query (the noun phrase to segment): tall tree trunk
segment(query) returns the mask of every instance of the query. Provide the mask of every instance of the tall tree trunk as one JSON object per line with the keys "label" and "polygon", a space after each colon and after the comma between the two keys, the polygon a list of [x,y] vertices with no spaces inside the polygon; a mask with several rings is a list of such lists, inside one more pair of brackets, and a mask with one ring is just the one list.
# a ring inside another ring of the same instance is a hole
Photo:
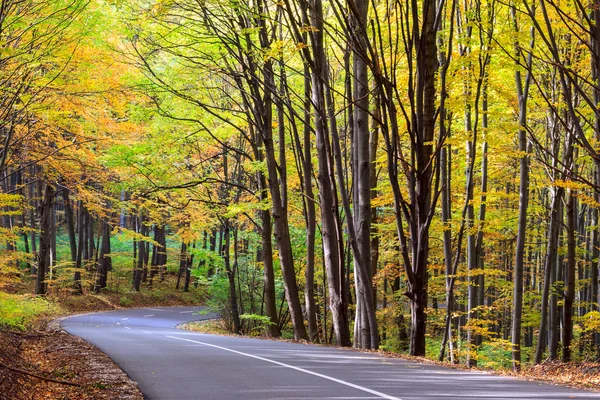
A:
{"label": "tall tree trunk", "polygon": [[[271,94],[266,94],[265,99],[264,110],[261,114],[264,120],[263,127],[263,139],[265,147],[265,154],[267,163],[268,179],[273,206],[273,215],[275,236],[278,249],[286,296],[294,329],[294,335],[296,340],[307,340],[308,338],[303,318],[294,266],[287,209],[284,207],[282,194],[278,179],[278,169],[286,167],[277,165],[272,133],[272,111]],[[264,68],[264,75],[266,87],[274,87],[273,82],[274,78],[271,61]]]}
{"label": "tall tree trunk", "polygon": [[547,340],[548,308],[550,295],[550,289],[554,281],[554,277],[557,259],[557,250],[560,229],[559,222],[559,214],[561,211],[561,206],[564,190],[561,186],[554,189],[555,191],[550,210],[548,234],[545,260],[544,267],[544,281],[542,294],[541,317],[538,334],[538,340],[534,362],[537,364],[541,363]]}
{"label": "tall tree trunk", "polygon": [[306,259],[305,282],[305,302],[308,325],[308,329],[309,339],[314,342],[318,340],[317,313],[315,299],[315,248],[316,226],[316,214],[315,197],[312,179],[313,173],[311,141],[311,84],[309,66],[305,62],[304,67],[304,72],[305,76],[304,81],[305,93],[304,116],[303,141],[302,145],[304,155],[303,160],[303,183],[305,195],[304,203],[306,208]]}
{"label": "tall tree trunk", "polygon": [[[475,220],[473,200],[474,171],[473,167],[476,155],[476,143],[474,137],[473,141],[467,141],[467,169],[466,176],[467,220],[467,262],[468,274],[467,325],[466,329],[467,333],[467,351],[466,362],[468,367],[473,367],[477,365],[477,360],[474,327],[474,321],[477,317],[476,313],[477,303],[477,278],[475,271],[478,266],[478,260],[476,252],[476,243]],[[473,133],[471,126],[471,113],[470,108],[465,118],[466,128],[467,132]]]}
{"label": "tall tree trunk", "polygon": [[434,207],[433,200],[433,178],[434,174],[433,147],[436,113],[436,83],[437,60],[435,15],[436,16],[436,2],[432,0],[425,0],[422,4],[423,13],[422,30],[416,54],[417,74],[416,90],[418,101],[412,117],[416,136],[413,140],[418,144],[414,152],[415,162],[414,178],[409,179],[409,184],[414,184],[410,189],[411,203],[413,207],[410,223],[412,260],[411,264],[406,266],[408,270],[408,290],[406,295],[410,299],[411,315],[410,355],[425,356],[426,312],[428,301],[428,276],[430,224]]}
{"label": "tall tree trunk", "polygon": [[[479,224],[478,229],[476,247],[476,254],[478,262],[478,268],[480,272],[478,278],[478,306],[483,307],[485,304],[485,284],[484,261],[485,257],[483,244],[484,234],[484,228],[486,217],[487,206],[488,176],[488,144],[486,140],[488,125],[488,81],[485,77],[482,98],[482,127],[484,136],[482,146],[481,181],[481,187],[480,206],[478,220]],[[482,339],[481,335],[478,335],[476,345],[481,345]]]}
{"label": "tall tree trunk", "polygon": [[182,241],[181,246],[179,261],[179,267],[178,271],[176,285],[174,289],[179,290],[181,282],[181,279],[187,266],[188,255],[187,244],[185,241]]}
{"label": "tall tree trunk", "polygon": [[[35,197],[36,193],[36,186],[35,181],[30,183],[29,184],[29,199],[30,203],[29,220],[31,232],[30,231],[31,248],[31,254],[37,257],[37,242],[36,225],[36,221],[35,210],[37,209],[36,204],[37,202]],[[30,271],[33,274],[35,270],[33,263],[32,263]],[[35,178],[35,165],[32,169],[32,173]],[[40,192],[37,194],[41,196]]]}
{"label": "tall tree trunk", "polygon": [[46,280],[46,275],[50,266],[51,260],[51,224],[53,201],[55,191],[53,186],[46,182],[43,199],[41,205],[40,228],[40,247],[38,255],[38,265],[35,289],[35,295],[42,295],[46,294],[47,287]]}
{"label": "tall tree trunk", "polygon": [[[94,218],[88,209],[86,213],[88,231],[87,234],[87,239],[88,247],[86,260],[90,261],[94,261],[96,258],[96,252],[94,238]],[[93,262],[88,262],[88,268],[92,273],[95,269],[94,265]]]}
{"label": "tall tree trunk", "polygon": [[69,239],[71,259],[72,262],[75,263],[77,258],[77,246],[75,230],[75,224],[73,211],[69,194],[69,188],[64,187],[62,191],[65,211],[67,224],[67,228]]}
{"label": "tall tree trunk", "polygon": [[567,242],[568,256],[564,294],[563,323],[562,361],[567,362],[571,361],[571,346],[573,335],[573,306],[575,298],[575,284],[576,262],[576,243],[575,236],[576,232],[575,219],[575,198],[573,190],[569,190],[567,204],[567,233],[568,237]]}
{"label": "tall tree trunk", "polygon": [[[143,266],[145,258],[145,246],[143,240],[137,240],[137,262],[135,266],[133,281],[133,287],[134,291],[139,292],[141,288]],[[139,211],[137,221],[138,229],[143,237],[144,216],[143,211]]]}
{"label": "tall tree trunk", "polygon": [[[56,278],[54,268],[56,264],[57,244],[57,223],[56,202],[54,202],[50,210],[51,213],[50,218],[50,260],[49,264],[46,278],[51,280]],[[12,217],[11,219],[11,226],[12,224]]]}
{"label": "tall tree trunk", "polygon": [[111,228],[109,222],[101,220],[102,228],[102,239],[98,263],[97,270],[97,280],[95,286],[95,291],[98,292],[102,289],[106,288],[107,282],[108,272],[112,270],[112,259],[110,255],[111,251]]}
{"label": "tall tree trunk", "polygon": [[[593,22],[590,26],[590,39],[592,50],[590,53],[591,57],[591,82],[593,82],[593,96],[594,104],[600,104],[600,7],[593,7],[591,13],[591,19]],[[598,229],[592,230],[592,260],[590,273],[591,283],[591,296],[590,303],[593,311],[598,311],[600,299],[598,295],[599,291],[599,269],[600,259],[598,250],[600,241]],[[600,140],[600,114],[596,112],[594,115],[594,138],[598,143]],[[600,187],[600,162],[596,159],[594,163],[593,181],[596,187]],[[596,332],[593,336],[593,344],[597,351],[597,358],[600,358],[600,332]],[[599,210],[593,207],[594,219],[593,225],[597,226],[599,222],[598,211]],[[594,190],[594,199],[596,203],[600,203],[600,194],[598,190]]]}
{"label": "tall tree trunk", "polygon": [[235,271],[231,268],[230,255],[230,224],[229,219],[225,218],[223,221],[225,243],[223,251],[224,263],[228,278],[229,284],[229,296],[233,325],[233,333],[240,334],[241,325],[238,307],[238,301],[236,292],[235,275]]}
{"label": "tall tree trunk", "polygon": [[559,281],[563,281],[564,277],[563,264],[564,258],[562,253],[557,250],[564,247],[563,233],[564,219],[564,205],[561,203],[558,222],[559,228],[559,238],[557,243],[556,260],[554,265],[554,269],[551,280],[551,285],[548,314],[548,339],[549,359],[553,361],[558,359],[560,328],[559,330],[561,309],[558,303],[558,290]]}
{"label": "tall tree trunk", "polygon": [[[445,326],[438,360],[444,361],[446,345],[449,344],[449,359],[453,364],[458,362],[454,349],[455,343],[453,336],[453,326],[452,322],[455,304],[454,297],[454,270],[452,232],[451,175],[451,144],[441,146],[439,159],[440,167],[441,205],[441,216],[443,227],[443,248],[445,272],[446,306]],[[457,3],[453,0],[450,12],[451,18],[450,34],[447,43],[447,50],[442,45],[444,44],[441,38],[438,54],[440,69],[439,75],[440,79],[440,120],[439,124],[440,138],[450,138],[450,116],[446,107],[447,91],[447,73],[452,52],[453,22]]]}
{"label": "tall tree trunk", "polygon": [[[188,254],[185,271],[183,292],[189,292],[189,288],[191,280],[191,270],[193,265],[194,255],[193,253],[189,254]],[[194,241],[192,247],[194,250],[196,247],[196,241]]]}
{"label": "tall tree trunk", "polygon": [[154,227],[154,243],[152,247],[152,253],[150,259],[150,269],[149,274],[148,285],[150,288],[153,286],[153,282],[155,277],[158,272],[159,267],[158,265],[159,255],[160,237],[163,231],[163,229],[156,224]]}
{"label": "tall tree trunk", "polygon": [[[127,220],[126,216],[125,207],[122,206],[121,209],[119,221],[119,227],[122,228],[126,228],[126,220]],[[122,203],[124,203],[127,197],[127,194],[125,190],[121,190],[120,197],[121,204]]]}
{"label": "tall tree trunk", "polygon": [[75,289],[78,294],[83,294],[83,287],[81,281],[81,273],[83,269],[83,262],[84,250],[86,247],[85,237],[86,238],[85,234],[87,227],[85,221],[85,212],[83,203],[80,199],[77,204],[78,217],[77,218],[78,224],[77,228],[78,232],[78,244],[75,265],[74,281]]}
{"label": "tall tree trunk", "polygon": [[370,174],[371,168],[369,120],[369,86],[368,69],[365,57],[368,39],[367,33],[369,0],[354,0],[354,6],[353,19],[351,25],[354,40],[352,44],[353,56],[353,104],[352,155],[354,194],[354,224],[356,228],[356,243],[358,250],[354,255],[354,264],[356,272],[361,269],[365,272],[355,273],[357,284],[356,298],[357,308],[356,321],[361,321],[359,336],[358,347],[369,348],[378,348],[378,335],[376,321],[374,317],[373,292],[371,253],[371,179]]}
{"label": "tall tree trunk", "polygon": [[[275,283],[273,261],[272,236],[272,231],[271,214],[269,210],[261,210],[262,229],[261,233],[262,245],[262,257],[264,276],[264,294],[266,314],[270,319],[270,324],[268,328],[268,333],[270,337],[280,337],[279,325],[279,321],[277,312]],[[261,195],[266,199],[266,180],[261,172],[260,177],[264,190]]]}
{"label": "tall tree trunk", "polygon": [[[344,272],[342,252],[340,248],[338,224],[339,215],[335,190],[335,175],[333,163],[333,157],[327,123],[327,108],[325,104],[325,90],[326,62],[323,44],[323,37],[322,4],[321,0],[312,0],[311,5],[311,23],[318,28],[311,34],[314,51],[314,67],[311,84],[314,110],[317,155],[318,159],[318,168],[317,172],[322,226],[323,259],[327,273],[327,280],[329,292],[329,307],[331,311],[333,328],[336,344],[340,346],[347,346],[351,343],[348,323],[347,304],[344,297]],[[310,154],[306,154],[306,158],[310,158]]]}
{"label": "tall tree trunk", "polygon": [[[517,371],[521,369],[521,335],[523,300],[523,287],[524,253],[527,230],[527,221],[529,198],[529,161],[526,126],[527,122],[527,104],[531,75],[531,68],[529,68],[524,84],[517,64],[517,69],[515,73],[515,78],[519,108],[519,127],[518,136],[519,150],[521,154],[520,164],[519,209],[519,214],[517,238],[513,278],[513,307],[511,333],[512,355],[512,362],[513,370]],[[519,27],[517,21],[516,11],[513,5],[511,12],[515,32],[519,32]],[[520,49],[518,41],[515,45],[515,52],[517,60],[521,60]],[[531,52],[526,64],[531,67]],[[531,46],[533,46],[533,38]]]}

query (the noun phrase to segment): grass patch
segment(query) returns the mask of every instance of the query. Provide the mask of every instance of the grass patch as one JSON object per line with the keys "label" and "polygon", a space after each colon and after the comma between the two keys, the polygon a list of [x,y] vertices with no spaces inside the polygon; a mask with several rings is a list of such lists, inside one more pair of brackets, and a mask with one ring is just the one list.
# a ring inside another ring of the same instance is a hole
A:
{"label": "grass patch", "polygon": [[41,297],[36,297],[29,295],[19,295],[0,292],[0,328],[15,330],[26,330],[39,328],[42,325],[49,319],[57,316],[61,314],[62,310],[60,306]]}

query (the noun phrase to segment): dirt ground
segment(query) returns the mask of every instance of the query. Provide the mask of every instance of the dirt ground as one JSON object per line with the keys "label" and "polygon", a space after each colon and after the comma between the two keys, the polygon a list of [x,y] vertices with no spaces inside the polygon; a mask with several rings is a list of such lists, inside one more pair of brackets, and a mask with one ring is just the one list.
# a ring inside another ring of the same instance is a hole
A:
{"label": "dirt ground", "polygon": [[0,332],[0,399],[5,400],[51,400],[93,399],[98,400],[142,400],[143,398],[136,384],[105,355],[93,346],[58,329],[26,333]]}

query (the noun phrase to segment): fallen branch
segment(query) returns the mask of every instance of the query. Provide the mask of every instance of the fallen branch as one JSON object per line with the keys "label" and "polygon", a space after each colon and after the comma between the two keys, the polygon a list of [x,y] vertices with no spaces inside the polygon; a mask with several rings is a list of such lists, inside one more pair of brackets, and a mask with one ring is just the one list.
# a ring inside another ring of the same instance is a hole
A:
{"label": "fallen branch", "polygon": [[0,330],[0,332],[2,332],[11,335],[22,337],[30,338],[34,338],[42,336],[44,337],[52,335],[52,333],[37,331],[35,333],[23,332],[16,331],[10,330]]}
{"label": "fallen branch", "polygon": [[25,375],[31,376],[38,379],[52,382],[60,384],[72,386],[81,387],[82,385],[77,383],[63,380],[46,377],[37,374],[24,370],[6,365],[0,362],[0,367]]}

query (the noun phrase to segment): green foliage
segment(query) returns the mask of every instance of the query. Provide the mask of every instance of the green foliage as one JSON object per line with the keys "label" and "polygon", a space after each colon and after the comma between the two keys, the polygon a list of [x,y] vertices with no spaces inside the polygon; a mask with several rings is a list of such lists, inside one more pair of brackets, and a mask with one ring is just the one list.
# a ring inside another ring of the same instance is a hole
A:
{"label": "green foliage", "polygon": [[124,307],[130,306],[133,302],[131,299],[125,296],[121,296],[119,299],[119,305],[120,305]]}
{"label": "green foliage", "polygon": [[250,329],[246,329],[251,336],[258,336],[266,334],[267,330],[270,325],[275,325],[267,316],[255,314],[241,314],[240,318],[246,325]]}
{"label": "green foliage", "polygon": [[59,311],[59,307],[43,298],[23,295],[13,295],[0,292],[0,327],[11,329],[24,330],[32,328],[42,318],[57,315]]}
{"label": "green foliage", "polygon": [[583,331],[587,333],[592,332],[600,332],[600,312],[596,311],[590,311],[581,318],[583,326]]}
{"label": "green foliage", "polygon": [[233,320],[231,306],[229,299],[229,282],[226,273],[219,273],[204,281],[207,285],[208,299],[206,305],[209,310],[219,314],[223,320],[228,330],[232,330],[233,324]]}
{"label": "green foliage", "polygon": [[510,341],[499,338],[495,338],[486,342],[477,350],[477,356],[478,366],[483,368],[498,369],[509,369],[512,367],[511,360],[511,349],[512,347]]}

